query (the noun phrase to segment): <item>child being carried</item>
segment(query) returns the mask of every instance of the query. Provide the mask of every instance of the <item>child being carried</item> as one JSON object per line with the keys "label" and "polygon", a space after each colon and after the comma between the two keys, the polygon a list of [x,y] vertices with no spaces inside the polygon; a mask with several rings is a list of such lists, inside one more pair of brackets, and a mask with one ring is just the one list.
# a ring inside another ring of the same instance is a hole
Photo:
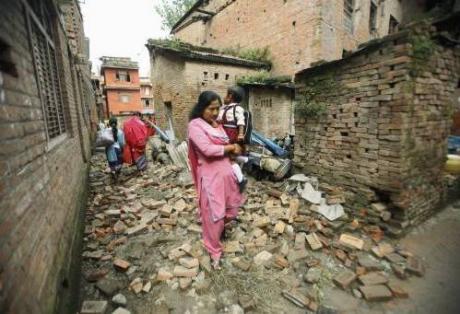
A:
{"label": "child being carried", "polygon": [[[225,131],[230,140],[230,144],[238,144],[242,146],[244,153],[245,149],[244,145],[245,143],[245,130],[246,124],[244,112],[245,113],[244,108],[240,104],[244,97],[244,90],[238,86],[235,86],[228,88],[226,97],[224,99],[224,104],[220,109],[217,121],[222,124]],[[247,179],[245,178],[239,165],[236,161],[237,159],[244,162],[247,161],[247,157],[241,157],[231,156],[233,170],[237,180],[241,192],[243,191],[247,183]]]}

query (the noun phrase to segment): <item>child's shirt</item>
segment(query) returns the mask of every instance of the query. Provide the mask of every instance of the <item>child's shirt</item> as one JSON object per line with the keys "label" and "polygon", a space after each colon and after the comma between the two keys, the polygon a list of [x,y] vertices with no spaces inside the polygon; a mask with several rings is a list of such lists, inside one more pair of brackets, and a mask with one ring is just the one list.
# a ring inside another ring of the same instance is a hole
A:
{"label": "child's shirt", "polygon": [[[219,113],[217,121],[225,125],[225,123],[234,124],[235,120],[237,126],[245,126],[244,108],[243,108],[236,103],[230,103],[232,104],[225,105],[221,107]],[[226,113],[225,118],[224,115],[225,111]],[[236,106],[235,110],[233,107],[235,107]]]}

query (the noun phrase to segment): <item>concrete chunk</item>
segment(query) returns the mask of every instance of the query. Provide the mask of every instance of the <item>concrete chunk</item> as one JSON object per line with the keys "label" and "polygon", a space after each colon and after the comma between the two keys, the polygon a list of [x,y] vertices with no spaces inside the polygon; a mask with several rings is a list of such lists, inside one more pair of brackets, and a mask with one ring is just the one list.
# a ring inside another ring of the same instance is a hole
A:
{"label": "concrete chunk", "polygon": [[82,314],[104,314],[108,306],[108,302],[106,301],[84,301],[80,312]]}

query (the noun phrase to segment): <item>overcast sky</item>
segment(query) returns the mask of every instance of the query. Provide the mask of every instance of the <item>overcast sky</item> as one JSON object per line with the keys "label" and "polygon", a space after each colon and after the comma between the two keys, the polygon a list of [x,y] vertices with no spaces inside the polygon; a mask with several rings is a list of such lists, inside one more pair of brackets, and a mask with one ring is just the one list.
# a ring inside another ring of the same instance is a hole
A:
{"label": "overcast sky", "polygon": [[146,77],[149,73],[149,62],[148,51],[145,45],[148,38],[154,38],[165,37],[169,34],[161,29],[161,19],[156,13],[154,7],[159,0],[81,0],[81,5],[84,21],[85,35],[90,38],[90,58],[93,63],[93,73],[99,70],[100,62],[99,57],[104,56],[130,57],[134,60],[139,62],[141,75]]}

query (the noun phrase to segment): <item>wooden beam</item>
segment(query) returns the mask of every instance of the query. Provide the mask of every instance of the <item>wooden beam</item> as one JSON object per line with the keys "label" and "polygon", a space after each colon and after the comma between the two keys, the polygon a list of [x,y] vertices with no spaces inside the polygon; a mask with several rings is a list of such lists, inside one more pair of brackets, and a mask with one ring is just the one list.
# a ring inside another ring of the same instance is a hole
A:
{"label": "wooden beam", "polygon": [[205,14],[212,16],[216,15],[216,14],[215,12],[211,12],[204,10],[200,9],[196,9],[195,11],[200,13]]}

